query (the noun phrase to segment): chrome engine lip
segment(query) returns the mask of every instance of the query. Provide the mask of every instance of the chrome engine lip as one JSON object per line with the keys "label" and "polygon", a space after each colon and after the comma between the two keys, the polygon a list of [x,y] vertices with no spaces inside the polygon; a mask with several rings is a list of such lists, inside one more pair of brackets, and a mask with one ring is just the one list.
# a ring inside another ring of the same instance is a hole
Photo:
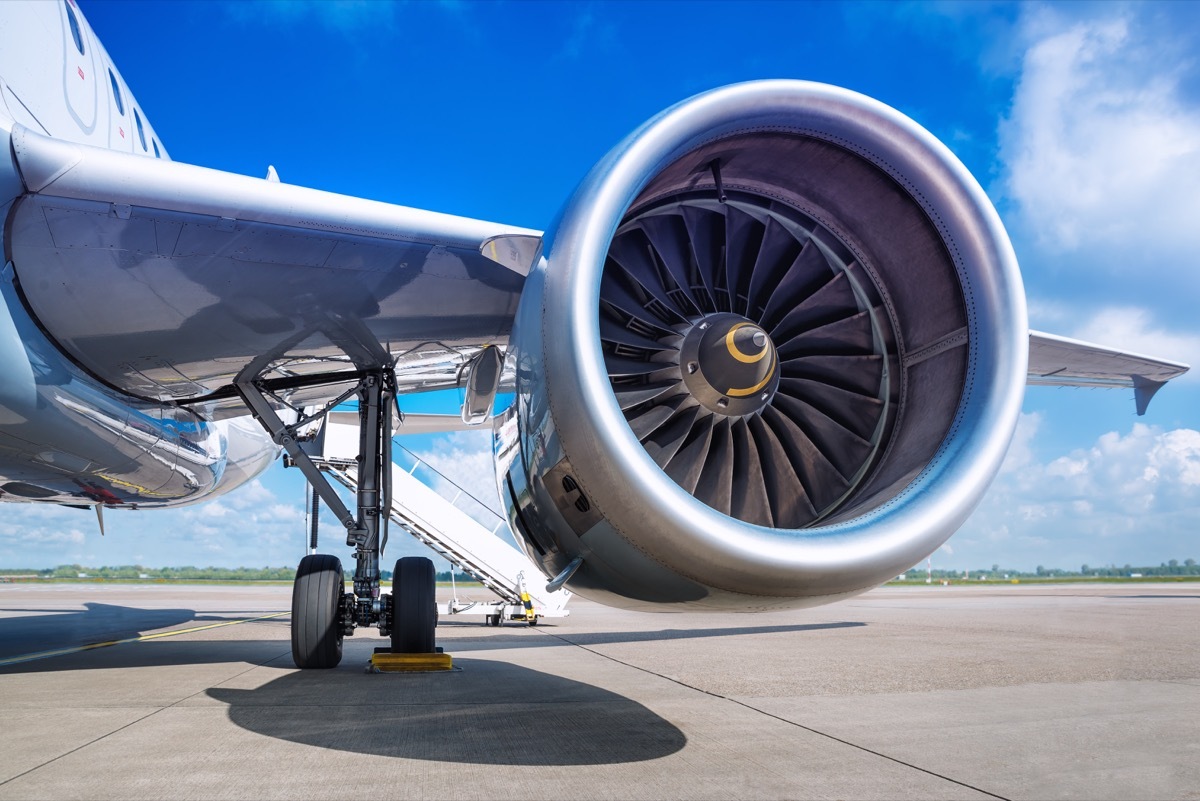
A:
{"label": "chrome engine lip", "polygon": [[[598,163],[569,200],[548,248],[542,340],[552,411],[563,448],[586,492],[616,531],[633,546],[676,571],[711,588],[746,594],[803,597],[851,592],[875,586],[926,557],[950,537],[974,509],[1000,467],[1018,420],[1027,374],[1028,328],[1025,295],[1016,256],[996,210],[967,168],[932,134],[890,106],[849,90],[813,82],[774,80],[732,85],[693,97],[649,120]],[[882,506],[847,522],[791,531],[754,526],[723,515],[688,494],[658,468],[628,427],[609,385],[599,338],[599,291],[607,249],[626,211],[651,179],[675,160],[709,141],[754,131],[795,133],[821,138],[853,151],[893,176],[924,209],[950,247],[966,300],[970,343],[968,373],[957,413],[939,450],[910,484]],[[647,508],[632,497],[654,502],[654,526],[647,528]]]}

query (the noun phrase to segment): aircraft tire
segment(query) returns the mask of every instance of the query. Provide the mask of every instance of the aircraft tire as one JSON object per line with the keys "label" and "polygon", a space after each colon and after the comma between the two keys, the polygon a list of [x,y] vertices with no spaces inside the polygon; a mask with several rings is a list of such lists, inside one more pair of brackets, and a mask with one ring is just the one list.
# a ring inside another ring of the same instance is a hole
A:
{"label": "aircraft tire", "polygon": [[437,613],[435,597],[435,573],[432,561],[424,557],[405,557],[397,560],[393,576],[393,604],[392,649],[394,653],[433,653],[435,649],[435,629],[437,621]]}
{"label": "aircraft tire", "polygon": [[296,666],[302,669],[326,669],[336,667],[342,658],[343,634],[340,619],[341,600],[344,589],[344,580],[341,562],[337,557],[326,554],[313,554],[304,557],[299,564],[293,590],[291,621],[292,656]]}

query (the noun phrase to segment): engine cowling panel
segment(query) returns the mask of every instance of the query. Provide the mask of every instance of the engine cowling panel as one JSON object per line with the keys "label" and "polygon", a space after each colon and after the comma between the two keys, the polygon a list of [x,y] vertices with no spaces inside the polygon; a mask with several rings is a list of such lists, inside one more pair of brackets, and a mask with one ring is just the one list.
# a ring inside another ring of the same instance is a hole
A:
{"label": "engine cowling panel", "polygon": [[994,477],[1015,427],[1025,380],[1027,331],[1023,287],[1007,235],[978,184],[946,148],[904,115],[860,95],[817,83],[769,81],[727,87],[687,100],[650,121],[610,153],[581,184],[549,237],[549,253],[527,281],[511,342],[517,377],[517,403],[497,424],[499,473],[512,524],[549,576],[583,556],[569,586],[582,594],[622,606],[678,605],[749,609],[816,604],[874,587],[927,555],[956,530]]}

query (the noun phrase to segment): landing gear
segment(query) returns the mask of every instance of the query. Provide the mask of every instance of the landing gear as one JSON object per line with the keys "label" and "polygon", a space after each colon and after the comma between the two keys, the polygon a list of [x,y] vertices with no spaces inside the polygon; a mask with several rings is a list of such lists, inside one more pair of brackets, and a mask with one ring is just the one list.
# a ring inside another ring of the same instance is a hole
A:
{"label": "landing gear", "polygon": [[[363,373],[357,385],[313,415],[292,407],[300,419],[292,425],[285,424],[276,413],[277,406],[288,406],[264,381],[251,378],[235,380],[236,388],[253,415],[287,454],[347,530],[347,545],[354,547],[353,593],[344,593],[341,562],[330,555],[309,554],[301,562],[294,587],[292,620],[293,658],[299,668],[331,668],[341,660],[342,638],[353,634],[356,627],[377,626],[382,636],[391,636],[395,653],[433,653],[436,618],[435,585],[432,561],[418,557],[397,561],[393,597],[381,593],[380,557],[386,545],[391,506],[391,407],[395,397],[395,378],[389,371]],[[344,468],[357,476],[357,515],[352,514],[297,440],[297,431],[357,393],[359,410],[359,453],[354,465]]]}
{"label": "landing gear", "polygon": [[397,561],[393,575],[393,592],[392,597],[394,621],[391,636],[393,653],[433,653],[437,620],[435,597],[435,573],[432,561],[423,557],[404,557]]}
{"label": "landing gear", "polygon": [[314,554],[303,557],[298,568],[293,590],[291,639],[293,659],[297,667],[322,669],[336,667],[342,658],[343,632],[342,613],[344,581],[341,562],[334,555]]}

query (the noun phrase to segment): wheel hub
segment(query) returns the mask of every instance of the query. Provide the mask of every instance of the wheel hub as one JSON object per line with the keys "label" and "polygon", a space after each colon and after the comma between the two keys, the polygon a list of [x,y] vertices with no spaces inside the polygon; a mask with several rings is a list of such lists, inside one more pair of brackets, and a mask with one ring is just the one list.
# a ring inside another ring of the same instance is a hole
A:
{"label": "wheel hub", "polygon": [[709,314],[697,321],[685,335],[680,351],[683,381],[688,390],[698,402],[713,413],[728,417],[741,417],[759,412],[769,404],[779,385],[779,364],[774,344],[765,330],[741,315],[730,313]]}

